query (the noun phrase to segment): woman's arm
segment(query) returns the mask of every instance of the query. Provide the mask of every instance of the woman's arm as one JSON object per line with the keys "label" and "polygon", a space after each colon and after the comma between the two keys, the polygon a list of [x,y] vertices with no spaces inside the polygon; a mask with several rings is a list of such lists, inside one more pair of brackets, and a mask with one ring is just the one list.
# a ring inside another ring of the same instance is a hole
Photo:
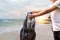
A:
{"label": "woman's arm", "polygon": [[38,13],[34,14],[34,13],[29,16],[30,19],[40,16],[47,14],[59,8],[55,6],[50,6],[52,7],[48,7],[44,9]]}

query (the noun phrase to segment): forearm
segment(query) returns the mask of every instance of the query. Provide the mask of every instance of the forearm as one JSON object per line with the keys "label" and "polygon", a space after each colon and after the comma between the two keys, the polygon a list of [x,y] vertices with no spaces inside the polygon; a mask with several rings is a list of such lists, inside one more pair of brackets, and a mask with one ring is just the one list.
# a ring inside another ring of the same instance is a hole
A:
{"label": "forearm", "polygon": [[56,9],[58,8],[55,6],[54,6],[50,8],[45,8],[47,9],[43,10],[40,12],[36,14],[35,13],[35,17],[44,15],[49,13],[55,10]]}
{"label": "forearm", "polygon": [[43,10],[37,14],[35,15],[37,16],[41,16],[49,13],[53,10]]}

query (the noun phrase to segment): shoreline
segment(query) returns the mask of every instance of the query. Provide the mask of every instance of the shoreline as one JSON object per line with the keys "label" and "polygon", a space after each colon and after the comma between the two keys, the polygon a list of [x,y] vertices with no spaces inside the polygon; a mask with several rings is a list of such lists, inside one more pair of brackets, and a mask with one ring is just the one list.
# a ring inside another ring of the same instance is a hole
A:
{"label": "shoreline", "polygon": [[[10,26],[4,27],[0,27],[0,34],[8,33],[9,32],[20,31],[23,25],[21,24],[22,25]],[[50,24],[36,24],[35,30],[36,28],[40,28],[36,26],[41,25],[39,26],[48,25],[52,25]],[[40,30],[42,30],[41,28]]]}
{"label": "shoreline", "polygon": [[22,27],[22,25],[17,25],[15,26],[10,26],[4,27],[0,27],[0,34],[8,33],[9,32],[20,31],[20,30]]}
{"label": "shoreline", "polygon": [[[2,28],[2,31],[0,27],[0,40],[20,40],[19,36],[20,38],[20,31],[22,27],[22,25],[18,25],[18,28],[17,26],[13,26],[9,27],[11,26],[4,28]],[[36,32],[36,40],[53,40],[53,34],[51,28],[51,24],[36,24],[35,30]]]}

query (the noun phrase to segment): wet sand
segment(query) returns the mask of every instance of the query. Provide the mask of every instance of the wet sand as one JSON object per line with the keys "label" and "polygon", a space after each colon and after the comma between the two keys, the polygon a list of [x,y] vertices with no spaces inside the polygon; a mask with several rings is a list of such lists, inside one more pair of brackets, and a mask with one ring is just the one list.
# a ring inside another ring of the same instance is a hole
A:
{"label": "wet sand", "polygon": [[41,24],[38,26],[36,26],[36,32],[37,36],[36,34],[36,40],[54,40],[53,37],[52,27],[51,24]]}
{"label": "wet sand", "polygon": [[[53,40],[53,36],[51,24],[37,24],[36,27],[36,40]],[[22,26],[20,24],[18,27],[14,26],[15,27],[11,27],[5,28],[5,31],[7,32],[0,32],[0,40],[20,40],[19,37],[19,33]],[[7,29],[7,30],[6,31],[6,29]],[[1,30],[0,29],[0,31],[1,31]]]}

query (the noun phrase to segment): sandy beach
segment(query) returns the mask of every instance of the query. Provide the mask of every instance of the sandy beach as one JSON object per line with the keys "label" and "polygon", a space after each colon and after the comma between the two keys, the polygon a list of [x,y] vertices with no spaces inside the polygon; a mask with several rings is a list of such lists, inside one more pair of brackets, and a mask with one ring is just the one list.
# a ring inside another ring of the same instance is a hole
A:
{"label": "sandy beach", "polygon": [[[22,26],[23,25],[20,25],[16,26],[9,27],[3,28],[5,27],[1,28],[0,29],[0,40],[20,40],[19,36],[20,30]],[[36,27],[36,40],[53,40],[53,36],[51,24],[37,24]]]}

